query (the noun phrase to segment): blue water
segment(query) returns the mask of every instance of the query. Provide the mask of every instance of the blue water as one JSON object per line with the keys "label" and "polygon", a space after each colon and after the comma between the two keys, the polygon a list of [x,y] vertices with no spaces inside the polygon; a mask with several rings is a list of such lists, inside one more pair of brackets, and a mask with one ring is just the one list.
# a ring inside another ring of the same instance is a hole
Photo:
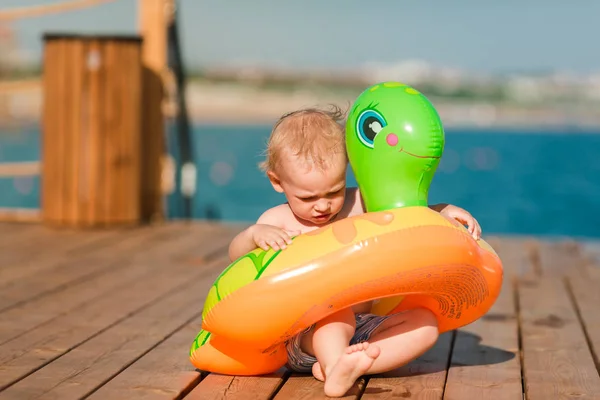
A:
{"label": "blue water", "polygon": [[[35,161],[40,159],[39,131],[36,126],[27,128],[5,132],[0,132],[0,162],[8,162]],[[40,200],[40,179],[37,175],[30,177],[18,177],[14,178],[0,177],[0,207],[39,208]]]}
{"label": "blue water", "polygon": [[[600,202],[600,132],[507,132],[499,130],[465,130],[447,129],[445,152],[430,191],[430,203],[447,202],[466,208],[479,220],[485,233],[545,235],[543,236],[600,237],[600,215],[597,211]],[[194,126],[194,147],[198,170],[197,192],[193,206],[194,218],[228,221],[253,221],[267,208],[284,201],[283,196],[273,191],[268,181],[257,167],[270,130],[270,126],[202,126]],[[39,207],[39,180],[27,178],[0,178],[0,207]],[[0,161],[25,161],[39,159],[38,131],[32,128],[17,135],[0,135]],[[181,197],[176,193],[168,196],[169,215],[174,218],[182,217]],[[168,142],[177,158],[176,138],[171,135]],[[349,184],[357,185],[349,169]]]}

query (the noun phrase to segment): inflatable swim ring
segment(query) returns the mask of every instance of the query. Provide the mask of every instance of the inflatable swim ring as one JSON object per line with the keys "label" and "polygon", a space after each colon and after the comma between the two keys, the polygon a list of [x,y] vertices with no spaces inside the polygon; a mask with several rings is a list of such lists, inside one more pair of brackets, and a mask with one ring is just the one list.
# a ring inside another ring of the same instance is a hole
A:
{"label": "inflatable swim ring", "polygon": [[437,316],[440,332],[456,329],[476,320],[488,311],[498,297],[503,277],[502,263],[494,250],[483,240],[475,241],[461,224],[445,217],[427,207],[428,190],[443,151],[444,133],[438,114],[427,98],[411,87],[394,81],[371,86],[359,96],[348,115],[346,137],[349,160],[365,202],[367,213],[335,222],[328,226],[296,237],[288,248],[282,251],[256,249],[235,261],[222,272],[209,291],[204,305],[202,329],[190,347],[190,361],[199,369],[223,374],[258,375],[275,371],[287,363],[285,341],[331,313],[364,301],[374,300],[373,313],[385,315],[417,307],[427,308]]}

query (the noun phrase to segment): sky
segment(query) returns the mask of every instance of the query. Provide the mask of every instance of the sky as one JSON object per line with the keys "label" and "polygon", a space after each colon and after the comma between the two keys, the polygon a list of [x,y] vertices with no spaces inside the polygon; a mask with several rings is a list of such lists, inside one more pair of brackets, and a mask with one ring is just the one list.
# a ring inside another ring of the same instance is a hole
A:
{"label": "sky", "polygon": [[[180,0],[180,26],[185,61],[188,67],[240,64],[252,64],[306,68],[353,68],[372,63],[392,63],[417,59],[442,66],[486,73],[545,72],[552,70],[581,74],[600,72],[600,22],[600,0],[369,0]],[[117,0],[111,3],[84,10],[13,22],[20,45],[38,59],[41,53],[41,34],[49,31],[97,33],[135,33],[137,28],[137,0]],[[53,3],[59,0],[0,0],[0,8]]]}

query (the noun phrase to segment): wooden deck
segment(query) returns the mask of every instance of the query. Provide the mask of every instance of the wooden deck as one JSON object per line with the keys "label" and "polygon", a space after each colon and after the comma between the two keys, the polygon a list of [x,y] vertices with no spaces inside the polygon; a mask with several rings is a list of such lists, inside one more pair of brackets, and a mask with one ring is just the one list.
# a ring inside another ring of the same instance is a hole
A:
{"label": "wooden deck", "polygon": [[[323,399],[322,384],[311,377],[291,374],[284,370],[266,377],[233,377],[199,373],[188,361],[188,349],[199,328],[204,296],[217,274],[227,265],[226,250],[229,241],[241,227],[226,227],[221,225],[172,223],[157,227],[102,231],[79,232],[51,230],[38,225],[0,223],[0,399],[181,399]],[[437,345],[420,359],[392,373],[360,380],[345,399],[524,399],[600,399],[599,355],[600,349],[600,269],[596,260],[581,244],[565,242],[549,243],[529,239],[487,238],[502,256],[506,271],[505,288],[493,309],[483,318],[461,330],[442,335]]]}

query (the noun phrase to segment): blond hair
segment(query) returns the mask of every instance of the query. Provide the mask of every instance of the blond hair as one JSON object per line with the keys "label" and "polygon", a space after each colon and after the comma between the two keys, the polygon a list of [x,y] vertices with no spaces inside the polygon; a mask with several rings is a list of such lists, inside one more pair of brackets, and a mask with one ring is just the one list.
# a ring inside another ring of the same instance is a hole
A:
{"label": "blond hair", "polygon": [[266,159],[258,165],[262,171],[273,171],[280,165],[283,155],[288,152],[319,168],[324,168],[333,155],[341,153],[346,154],[343,121],[345,113],[337,106],[331,105],[329,110],[316,108],[307,108],[284,114],[275,124],[268,140],[265,154]]}

